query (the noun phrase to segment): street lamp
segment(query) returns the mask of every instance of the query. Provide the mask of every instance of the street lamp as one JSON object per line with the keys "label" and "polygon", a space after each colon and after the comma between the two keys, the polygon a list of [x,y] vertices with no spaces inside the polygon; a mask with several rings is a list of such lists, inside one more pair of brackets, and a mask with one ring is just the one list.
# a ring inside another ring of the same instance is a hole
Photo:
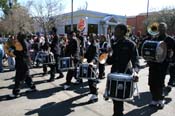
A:
{"label": "street lamp", "polygon": [[149,8],[149,0],[147,2],[147,18],[148,20],[148,16]]}
{"label": "street lamp", "polygon": [[73,0],[71,0],[71,31],[73,31]]}

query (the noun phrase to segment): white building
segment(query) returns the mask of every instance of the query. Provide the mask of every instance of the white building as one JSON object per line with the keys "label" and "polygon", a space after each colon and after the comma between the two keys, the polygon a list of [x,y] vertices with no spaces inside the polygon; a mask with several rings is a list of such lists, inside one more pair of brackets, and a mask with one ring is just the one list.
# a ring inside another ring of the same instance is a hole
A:
{"label": "white building", "polygon": [[[113,32],[114,30],[114,28],[117,24],[122,23],[126,24],[126,16],[122,16],[118,15],[104,13],[92,11],[86,10],[80,10],[73,12],[73,18],[71,16],[71,12],[62,15],[63,22],[61,24],[57,25],[58,33],[59,34],[65,34],[70,32],[71,30],[71,19],[73,19],[73,29],[75,31],[77,31],[79,28],[78,26],[80,25],[80,27],[84,27],[85,28],[80,28],[80,30],[81,31],[85,34],[94,33],[98,34],[102,34],[107,35],[108,32]],[[77,25],[78,23],[79,25]],[[83,23],[80,23],[81,22]]]}

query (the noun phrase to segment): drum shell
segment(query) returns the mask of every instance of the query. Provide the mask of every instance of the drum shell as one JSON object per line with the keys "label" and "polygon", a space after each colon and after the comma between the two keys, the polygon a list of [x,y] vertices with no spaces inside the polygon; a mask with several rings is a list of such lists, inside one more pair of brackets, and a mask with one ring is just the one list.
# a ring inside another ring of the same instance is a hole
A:
{"label": "drum shell", "polygon": [[55,64],[55,60],[53,54],[46,52],[41,51],[39,52],[38,52],[36,56],[36,60],[35,61],[40,63],[43,64]]}
{"label": "drum shell", "polygon": [[141,49],[141,54],[143,58],[147,61],[158,62],[163,62],[165,59],[167,55],[167,47],[165,42],[161,41],[152,41],[146,40],[143,44],[142,48]]}
{"label": "drum shell", "polygon": [[96,79],[97,78],[96,74],[97,76],[96,72],[97,74],[97,66],[95,65],[90,66],[89,64],[80,64],[79,71],[79,78],[92,79]]}
{"label": "drum shell", "polygon": [[106,88],[107,92],[107,97],[108,97],[115,100],[121,101],[125,100],[130,99],[133,97],[134,89],[133,77],[131,75],[120,73],[110,73],[109,75],[108,73],[107,80]]}
{"label": "drum shell", "polygon": [[58,66],[60,70],[64,71],[68,71],[70,69],[74,69],[74,64],[72,59],[70,58],[72,57],[61,57],[63,58],[59,58],[59,62],[58,65],[60,66]]}

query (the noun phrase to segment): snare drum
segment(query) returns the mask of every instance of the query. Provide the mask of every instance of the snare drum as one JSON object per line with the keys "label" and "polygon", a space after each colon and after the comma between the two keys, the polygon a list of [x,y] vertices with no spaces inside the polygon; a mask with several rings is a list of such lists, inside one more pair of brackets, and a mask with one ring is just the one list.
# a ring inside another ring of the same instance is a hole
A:
{"label": "snare drum", "polygon": [[96,79],[97,77],[97,66],[95,65],[91,65],[91,66],[87,63],[83,63],[85,64],[80,64],[79,72],[79,76],[80,78],[91,79]]}
{"label": "snare drum", "polygon": [[50,53],[45,56],[43,64],[55,64],[56,63],[55,60],[53,53]]}
{"label": "snare drum", "polygon": [[146,40],[143,44],[141,51],[141,53],[143,57],[146,61],[159,62],[163,62],[165,59],[167,55],[167,47],[165,42],[163,41],[152,41]]}
{"label": "snare drum", "polygon": [[36,56],[35,58],[35,62],[40,63],[38,64],[43,64],[44,63],[46,59],[45,59],[48,54],[46,52],[40,51],[39,51]]}
{"label": "snare drum", "polygon": [[120,101],[124,101],[129,100],[133,97],[134,90],[134,86],[133,79],[132,75],[125,74],[121,73],[110,73],[109,75],[108,73],[107,79],[106,90],[106,94],[105,96],[114,100]]}
{"label": "snare drum", "polygon": [[74,65],[73,60],[69,57],[63,57],[59,59],[59,64],[58,65],[60,66],[58,66],[60,70],[64,71],[68,71],[70,69],[74,69]]}

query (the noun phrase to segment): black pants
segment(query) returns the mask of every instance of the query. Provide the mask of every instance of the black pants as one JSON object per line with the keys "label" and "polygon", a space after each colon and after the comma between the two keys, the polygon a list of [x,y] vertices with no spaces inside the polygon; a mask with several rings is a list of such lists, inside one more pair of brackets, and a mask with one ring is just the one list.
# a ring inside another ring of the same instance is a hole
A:
{"label": "black pants", "polygon": [[114,112],[113,116],[123,116],[124,104],[124,102],[122,101],[117,101],[113,100],[113,106],[114,104],[113,108],[113,112]]}
{"label": "black pants", "polygon": [[99,62],[99,78],[102,78],[105,72],[105,64],[100,64]]}
{"label": "black pants", "polygon": [[74,63],[75,69],[72,69],[68,70],[66,77],[66,84],[70,85],[71,83],[72,78],[75,77],[75,79],[76,79],[80,81],[82,80],[78,78],[77,66],[78,68],[79,66],[79,60],[74,59]]}
{"label": "black pants", "polygon": [[89,79],[88,82],[89,87],[91,95],[92,94],[98,95],[96,94],[98,94],[97,91],[97,86],[96,88],[97,84],[97,82],[98,81],[94,80]]}
{"label": "black pants", "polygon": [[171,65],[169,68],[170,78],[168,84],[169,85],[173,85],[175,82],[175,65]]}
{"label": "black pants", "polygon": [[163,91],[165,78],[167,70],[167,67],[169,66],[165,65],[163,66],[165,67],[156,66],[155,68],[154,66],[149,68],[149,78],[148,83],[149,81],[150,91],[152,96],[152,100],[156,101],[161,100],[165,99],[164,98]]}
{"label": "black pants", "polygon": [[15,65],[17,65],[16,68],[15,83],[14,90],[13,88],[13,93],[14,95],[18,95],[20,91],[20,86],[25,80],[25,82],[29,88],[30,86],[31,89],[35,89],[35,86],[32,80],[31,76],[29,76],[29,69],[27,65],[28,64],[24,64],[26,63],[20,61],[16,61],[17,64]]}

